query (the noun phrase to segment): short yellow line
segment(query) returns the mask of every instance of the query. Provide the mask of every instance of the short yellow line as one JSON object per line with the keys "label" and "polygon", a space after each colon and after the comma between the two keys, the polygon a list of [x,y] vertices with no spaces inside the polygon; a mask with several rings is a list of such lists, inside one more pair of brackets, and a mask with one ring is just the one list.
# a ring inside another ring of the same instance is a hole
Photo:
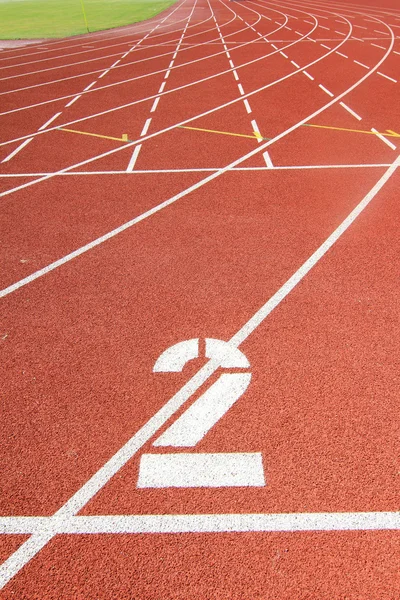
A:
{"label": "short yellow line", "polygon": [[[319,128],[333,130],[351,132],[367,134],[372,135],[377,135],[377,133],[369,131],[364,130],[352,129],[342,128],[330,126],[326,126],[311,124],[303,124],[308,127]],[[391,133],[383,133],[379,135],[384,135],[388,137],[400,137],[400,135],[393,131],[389,130],[386,130]]]}
{"label": "short yellow line", "polygon": [[234,133],[222,131],[205,129],[204,128],[200,128],[185,126],[180,126],[180,128],[191,130],[198,131],[213,133],[224,135],[240,137],[248,138],[252,139],[256,139],[260,137],[259,134],[254,133],[253,135],[248,135],[244,134]]}
{"label": "short yellow line", "polygon": [[394,137],[400,137],[400,134],[399,134],[392,130],[385,130],[389,133],[387,134],[384,135],[390,136],[388,134],[390,134]]}
{"label": "short yellow line", "polygon": [[93,133],[74,130],[60,127],[59,130],[64,131],[70,132],[78,134],[96,137],[107,139],[110,139],[116,141],[122,141],[126,142],[130,141],[127,138],[127,136],[125,140],[125,135],[121,138],[112,137]]}

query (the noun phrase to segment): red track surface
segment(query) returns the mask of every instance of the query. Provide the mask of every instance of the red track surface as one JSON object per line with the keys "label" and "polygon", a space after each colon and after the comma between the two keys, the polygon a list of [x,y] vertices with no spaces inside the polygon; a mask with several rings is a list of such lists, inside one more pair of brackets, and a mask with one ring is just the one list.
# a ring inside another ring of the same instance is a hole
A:
{"label": "red track surface", "polygon": [[[116,30],[0,52],[0,114],[1,250],[2,456],[0,538],[2,599],[236,599],[399,599],[400,591],[398,399],[399,381],[399,145],[400,10],[395,0],[377,8],[373,0],[361,2],[179,0],[172,8],[148,22]],[[249,359],[252,379],[247,391],[194,447],[156,447],[153,442],[223,373],[222,364],[204,359],[204,341],[200,341],[200,358],[189,361],[181,372],[153,373],[154,362],[170,346],[195,337],[229,341]],[[182,454],[261,453],[266,485],[139,488],[138,478],[142,454]]]}

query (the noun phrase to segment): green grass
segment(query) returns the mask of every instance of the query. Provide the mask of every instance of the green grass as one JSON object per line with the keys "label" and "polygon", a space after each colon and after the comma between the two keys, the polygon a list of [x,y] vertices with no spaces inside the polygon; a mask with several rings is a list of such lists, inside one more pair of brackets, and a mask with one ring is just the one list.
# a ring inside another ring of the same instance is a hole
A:
{"label": "green grass", "polygon": [[87,32],[85,20],[82,8],[83,2],[89,28],[91,32],[125,25],[150,18],[170,6],[176,0],[0,0],[0,39],[55,38],[81,34]]}

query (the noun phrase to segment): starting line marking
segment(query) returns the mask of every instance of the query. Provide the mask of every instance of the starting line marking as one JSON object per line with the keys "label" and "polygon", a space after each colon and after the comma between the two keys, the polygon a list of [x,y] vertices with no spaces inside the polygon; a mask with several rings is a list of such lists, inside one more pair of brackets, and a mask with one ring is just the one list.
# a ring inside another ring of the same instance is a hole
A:
{"label": "starting line marking", "polygon": [[301,531],[306,532],[319,531],[400,530],[400,512],[340,512],[332,513],[324,512],[322,513],[271,513],[209,514],[143,515],[83,516],[70,516],[66,518],[54,517],[0,517],[0,532],[4,534],[35,534],[44,533],[51,536],[59,534],[151,534],[249,532],[290,532]]}
{"label": "starting line marking", "polygon": [[236,133],[221,131],[194,127],[184,126],[179,126],[178,128],[197,131],[212,133],[231,136],[241,137],[260,140],[263,139],[268,140],[271,138],[265,138],[261,137],[261,135],[258,131],[254,131],[253,135],[251,135]]}

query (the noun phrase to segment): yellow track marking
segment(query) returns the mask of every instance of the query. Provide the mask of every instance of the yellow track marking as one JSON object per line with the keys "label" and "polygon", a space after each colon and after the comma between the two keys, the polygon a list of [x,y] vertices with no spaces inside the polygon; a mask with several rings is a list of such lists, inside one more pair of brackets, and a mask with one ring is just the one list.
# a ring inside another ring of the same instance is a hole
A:
{"label": "yellow track marking", "polygon": [[224,135],[240,137],[248,138],[253,139],[267,139],[269,138],[264,138],[257,133],[253,131],[253,135],[249,135],[229,132],[214,130],[207,129],[194,127],[184,126],[180,126],[180,128],[191,130],[198,131],[213,133]]}
{"label": "yellow track marking", "polygon": [[[341,128],[337,127],[330,126],[326,126],[311,124],[303,124],[308,127],[328,129],[333,130],[351,132],[367,134],[372,135],[377,135],[378,131],[377,133],[370,131],[354,129]],[[397,133],[391,130],[387,130],[386,129],[387,133],[380,133],[380,135],[383,135],[389,137],[395,137],[399,138],[400,134]]]}
{"label": "yellow track marking", "polygon": [[128,142],[129,141],[127,135],[128,134],[123,134],[122,138],[119,138],[103,135],[87,132],[64,128],[58,128],[59,130],[64,131],[70,132],[78,134],[96,137],[118,141]]}

